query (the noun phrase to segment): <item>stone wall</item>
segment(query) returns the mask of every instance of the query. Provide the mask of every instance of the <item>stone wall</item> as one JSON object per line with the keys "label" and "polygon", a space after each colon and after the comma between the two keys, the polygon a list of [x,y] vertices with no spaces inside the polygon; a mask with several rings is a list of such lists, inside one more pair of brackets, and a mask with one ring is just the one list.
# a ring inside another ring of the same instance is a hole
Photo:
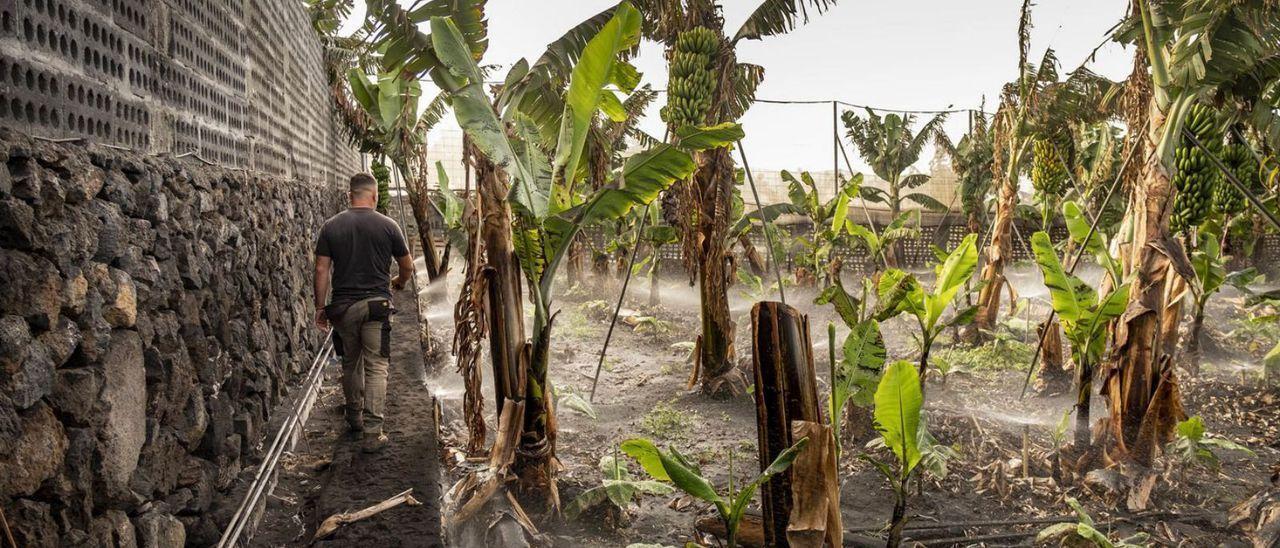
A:
{"label": "stone wall", "polygon": [[158,158],[94,145],[56,145],[0,130],[0,503],[21,546],[170,546],[212,544],[220,533],[208,511],[257,450],[268,411],[282,399],[288,381],[307,364],[320,340],[310,321],[310,258],[314,231],[336,208],[338,197],[325,186],[207,167],[193,159]]}

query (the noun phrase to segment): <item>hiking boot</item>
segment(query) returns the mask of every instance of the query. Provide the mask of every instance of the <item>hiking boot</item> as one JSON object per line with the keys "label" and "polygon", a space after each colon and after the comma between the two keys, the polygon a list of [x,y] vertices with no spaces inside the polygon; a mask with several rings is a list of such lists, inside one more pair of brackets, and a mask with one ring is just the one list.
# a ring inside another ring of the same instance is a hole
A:
{"label": "hiking boot", "polygon": [[358,410],[354,412],[347,410],[345,413],[345,417],[347,425],[347,429],[346,433],[354,439],[359,439],[364,430],[363,420],[361,411]]}
{"label": "hiking boot", "polygon": [[384,433],[365,433],[362,440],[362,451],[365,453],[380,453],[385,449],[389,442],[389,438]]}

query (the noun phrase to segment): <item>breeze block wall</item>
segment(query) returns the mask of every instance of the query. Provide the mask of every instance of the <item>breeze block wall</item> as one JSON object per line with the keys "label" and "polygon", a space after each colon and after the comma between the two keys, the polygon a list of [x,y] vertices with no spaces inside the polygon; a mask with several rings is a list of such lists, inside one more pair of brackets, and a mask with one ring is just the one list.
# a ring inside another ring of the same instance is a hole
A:
{"label": "breeze block wall", "polygon": [[0,0],[0,506],[20,546],[172,546],[213,544],[238,501],[225,494],[260,451],[268,414],[319,346],[319,335],[310,325],[311,250],[315,231],[339,206],[341,184],[360,164],[335,120],[324,76],[322,48],[297,0]]}

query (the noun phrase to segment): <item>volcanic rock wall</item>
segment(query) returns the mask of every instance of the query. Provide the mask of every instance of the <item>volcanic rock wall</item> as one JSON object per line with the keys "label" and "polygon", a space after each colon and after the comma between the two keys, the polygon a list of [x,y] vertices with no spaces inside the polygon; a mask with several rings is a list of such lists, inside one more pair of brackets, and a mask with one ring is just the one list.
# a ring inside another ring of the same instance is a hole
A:
{"label": "volcanic rock wall", "polygon": [[194,160],[161,159],[97,146],[48,144],[0,130],[0,502],[21,546],[174,546],[215,543],[219,532],[207,511],[256,451],[268,411],[282,398],[287,382],[306,364],[320,340],[310,321],[310,261],[314,231],[335,209],[337,196],[314,185],[207,167]]}
{"label": "volcanic rock wall", "polygon": [[337,204],[336,191],[360,161],[339,130],[327,89],[322,48],[298,0],[0,0],[0,367],[0,505],[22,546],[171,546],[212,544],[219,533],[209,511],[252,456],[262,436],[267,412],[280,400],[286,384],[314,353],[319,337],[309,329],[310,253],[314,231]]}

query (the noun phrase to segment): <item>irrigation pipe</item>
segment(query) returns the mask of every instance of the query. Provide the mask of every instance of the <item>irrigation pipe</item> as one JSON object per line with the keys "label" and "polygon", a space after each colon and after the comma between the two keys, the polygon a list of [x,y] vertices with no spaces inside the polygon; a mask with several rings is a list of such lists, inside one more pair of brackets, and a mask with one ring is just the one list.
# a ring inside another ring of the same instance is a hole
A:
{"label": "irrigation pipe", "polygon": [[[778,288],[780,302],[785,305],[786,303],[784,289],[779,267],[772,240],[772,232],[767,222],[764,221],[763,214],[761,214],[761,219],[766,238],[765,238],[771,264],[772,264]],[[755,200],[758,212],[762,211],[762,204],[745,154],[745,150],[740,139],[737,143],[738,151],[743,164],[743,169]]]}
{"label": "irrigation pipe", "polygon": [[325,363],[333,351],[332,338],[332,329],[329,329],[302,385],[303,391],[288,416],[284,419],[255,475],[254,480],[227,526],[217,545],[218,548],[230,548],[237,545],[240,537],[267,491],[267,486],[275,472],[275,468],[288,443],[304,420],[303,416],[308,415],[317,394]]}
{"label": "irrigation pipe", "polygon": [[[1047,328],[1039,333],[1037,345],[1021,391],[1020,400],[1025,398],[1030,383],[1034,375],[1035,370],[1048,333]],[[1121,180],[1125,171],[1139,148],[1135,142],[1124,161],[1120,167],[1102,202],[1104,206],[1109,203]],[[1088,245],[1082,244],[1077,250],[1066,274],[1073,275]],[[1096,232],[1098,224],[1103,215],[1098,214],[1091,220],[1089,230],[1083,239],[1086,244]],[[1056,310],[1051,310],[1044,323],[1050,323],[1056,315]]]}
{"label": "irrigation pipe", "polygon": [[[1074,521],[1078,518],[1074,515],[1061,515],[1048,517],[999,520],[987,520],[952,522],[908,525],[904,528],[904,532],[908,532],[943,529],[980,527],[1046,524]],[[874,532],[884,531],[885,526],[878,527],[864,527],[845,529],[851,533]]]}
{"label": "irrigation pipe", "polygon": [[[637,227],[635,244],[630,255],[624,281],[610,323],[593,378],[592,386],[588,402],[594,403],[594,397],[602,367],[613,332],[616,326],[621,307],[625,298],[640,246],[640,239],[644,231],[652,203],[646,204],[644,212]],[[656,256],[656,247],[654,260],[658,260]]]}
{"label": "irrigation pipe", "polygon": [[921,546],[948,546],[960,544],[965,545],[970,545],[992,541],[1018,539],[1037,535],[1040,531],[1025,531],[1027,532],[1009,533],[1001,533],[971,536],[966,536],[921,540],[905,538],[903,542],[914,542]]}

